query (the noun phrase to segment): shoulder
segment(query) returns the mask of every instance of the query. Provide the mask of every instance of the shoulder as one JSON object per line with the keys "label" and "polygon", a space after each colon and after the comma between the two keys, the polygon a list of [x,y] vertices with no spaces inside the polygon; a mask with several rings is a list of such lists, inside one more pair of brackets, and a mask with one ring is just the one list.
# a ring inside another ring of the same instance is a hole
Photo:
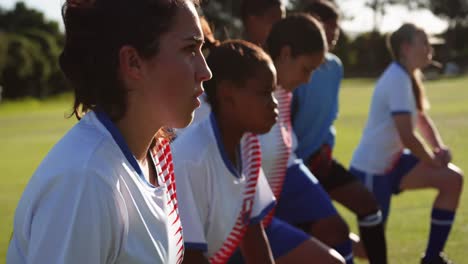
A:
{"label": "shoulder", "polygon": [[325,59],[326,63],[328,63],[334,65],[338,67],[343,67],[342,62],[339,58],[339,57],[332,53],[328,53],[325,55]]}
{"label": "shoulder", "polygon": [[51,150],[41,163],[33,175],[28,185],[35,186],[31,189],[40,192],[44,191],[51,186],[51,190],[57,191],[57,188],[70,188],[69,192],[75,192],[85,191],[96,186],[108,186],[102,188],[110,188],[112,191],[118,180],[118,175],[122,175],[123,165],[125,158],[111,136],[106,131],[101,129],[89,119],[83,119],[70,130]]}
{"label": "shoulder", "polygon": [[411,80],[409,74],[398,64],[394,62],[388,66],[384,72],[381,77],[381,79],[385,79],[391,82],[392,82],[396,81],[400,83],[403,82],[409,84],[411,84]]}
{"label": "shoulder", "polygon": [[194,167],[202,168],[201,164],[205,164],[212,160],[212,156],[217,153],[216,145],[216,141],[211,123],[209,117],[198,123],[190,126],[171,143],[171,149],[176,169],[181,166],[186,166],[189,164],[198,164]]}

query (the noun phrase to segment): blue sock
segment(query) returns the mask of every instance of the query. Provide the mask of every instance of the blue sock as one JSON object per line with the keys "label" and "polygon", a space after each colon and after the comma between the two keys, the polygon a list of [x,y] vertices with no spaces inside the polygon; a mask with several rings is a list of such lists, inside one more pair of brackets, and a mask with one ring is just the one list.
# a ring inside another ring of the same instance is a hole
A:
{"label": "blue sock", "polygon": [[355,263],[353,261],[352,244],[351,240],[348,239],[347,241],[341,244],[334,247],[334,249],[344,257],[346,261],[346,264],[351,264]]}
{"label": "blue sock", "polygon": [[433,208],[432,212],[430,233],[427,248],[425,254],[425,259],[428,260],[432,259],[437,256],[442,252],[446,242],[452,226],[455,215],[455,212],[447,210],[441,209]]}

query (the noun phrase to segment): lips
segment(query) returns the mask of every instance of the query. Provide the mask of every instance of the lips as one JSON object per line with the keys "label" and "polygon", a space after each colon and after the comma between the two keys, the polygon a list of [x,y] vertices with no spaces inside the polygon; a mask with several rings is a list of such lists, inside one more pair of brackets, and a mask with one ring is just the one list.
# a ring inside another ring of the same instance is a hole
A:
{"label": "lips", "polygon": [[199,89],[197,93],[193,96],[193,98],[195,102],[194,104],[196,109],[197,108],[200,107],[201,104],[200,97],[203,93],[203,89]]}
{"label": "lips", "polygon": [[193,95],[197,98],[201,96],[203,94],[204,90],[202,89],[197,89],[197,91],[195,95]]}

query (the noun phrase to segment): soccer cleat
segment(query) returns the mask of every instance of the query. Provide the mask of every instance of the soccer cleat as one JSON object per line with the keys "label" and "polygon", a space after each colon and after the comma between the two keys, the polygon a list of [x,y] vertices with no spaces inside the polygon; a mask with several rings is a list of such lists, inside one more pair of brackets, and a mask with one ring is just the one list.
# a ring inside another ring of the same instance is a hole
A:
{"label": "soccer cleat", "polygon": [[421,264],[455,264],[454,262],[448,259],[448,258],[444,253],[440,253],[438,256],[430,260],[426,260],[423,256],[421,260]]}

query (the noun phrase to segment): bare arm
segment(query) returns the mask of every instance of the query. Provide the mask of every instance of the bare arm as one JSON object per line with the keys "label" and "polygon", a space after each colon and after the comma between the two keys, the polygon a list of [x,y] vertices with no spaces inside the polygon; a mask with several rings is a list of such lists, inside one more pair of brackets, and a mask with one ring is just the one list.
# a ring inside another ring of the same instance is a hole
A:
{"label": "bare arm", "polygon": [[418,116],[418,127],[421,134],[424,138],[432,147],[434,149],[440,148],[444,146],[443,142],[440,135],[431,118],[425,113],[419,113]]}
{"label": "bare arm", "polygon": [[246,264],[263,263],[275,263],[272,255],[269,243],[267,238],[262,223],[257,224],[249,225],[242,241],[240,245],[240,249],[245,260]]}
{"label": "bare arm", "polygon": [[394,120],[398,133],[403,144],[406,148],[410,149],[412,153],[422,161],[436,167],[440,167],[442,164],[440,160],[436,158],[432,151],[426,149],[421,140],[414,131],[412,123],[410,114],[400,114],[393,116]]}
{"label": "bare arm", "polygon": [[445,165],[451,162],[452,157],[449,148],[444,144],[442,139],[438,131],[431,118],[425,113],[420,113],[418,116],[418,127],[421,134],[424,138],[431,146],[433,148],[433,152],[442,160]]}
{"label": "bare arm", "polygon": [[203,252],[199,250],[189,249],[187,249],[184,253],[184,255],[183,264],[209,264],[209,263],[208,259],[204,256]]}

